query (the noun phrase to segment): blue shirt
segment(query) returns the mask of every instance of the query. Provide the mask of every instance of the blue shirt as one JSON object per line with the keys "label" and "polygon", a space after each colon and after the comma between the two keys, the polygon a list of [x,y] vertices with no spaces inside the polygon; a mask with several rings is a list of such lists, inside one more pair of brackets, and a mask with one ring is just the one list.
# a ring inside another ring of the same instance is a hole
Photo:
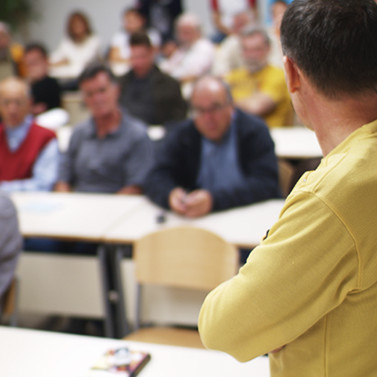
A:
{"label": "blue shirt", "polygon": [[[0,183],[0,189],[7,192],[22,191],[48,191],[52,189],[57,179],[59,156],[58,139],[52,139],[43,149],[40,153],[32,169],[32,177],[30,178],[10,181],[4,181]],[[6,127],[5,129],[8,146],[11,151],[15,151],[19,148],[26,137],[33,122],[33,117],[29,115],[24,120],[19,126],[10,128]]]}
{"label": "blue shirt", "polygon": [[214,142],[202,137],[201,150],[201,155],[200,168],[197,183],[198,186],[211,192],[218,191],[233,191],[234,187],[245,185],[245,178],[239,166],[236,135],[236,127],[233,119],[230,126],[220,142]]}

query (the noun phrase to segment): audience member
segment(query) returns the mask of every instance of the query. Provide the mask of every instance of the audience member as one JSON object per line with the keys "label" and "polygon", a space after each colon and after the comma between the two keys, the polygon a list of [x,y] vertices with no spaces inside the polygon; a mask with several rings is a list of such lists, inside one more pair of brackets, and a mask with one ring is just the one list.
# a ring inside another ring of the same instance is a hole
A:
{"label": "audience member", "polygon": [[63,38],[58,47],[50,56],[51,70],[51,76],[62,79],[75,80],[67,82],[66,89],[77,89],[77,78],[88,63],[101,57],[101,45],[99,37],[94,34],[88,17],[82,11],[75,11],[68,16],[66,27],[66,36]]}
{"label": "audience member", "polygon": [[37,115],[43,113],[48,110],[61,107],[61,89],[58,81],[54,78],[48,76],[48,70],[49,66],[48,59],[48,54],[46,49],[42,44],[36,43],[30,43],[25,48],[24,58],[26,70],[26,77],[30,84],[31,88],[32,104],[31,109],[32,115]]}
{"label": "audience member", "polygon": [[268,33],[270,38],[271,44],[269,59],[269,64],[283,68],[283,57],[280,40],[280,28],[283,16],[287,8],[287,4],[286,0],[276,0],[272,3],[271,7],[272,23],[272,27],[268,29]]}
{"label": "audience member", "polygon": [[12,41],[11,35],[7,24],[0,21],[0,80],[15,75],[20,76],[24,76],[23,55],[23,48],[20,44],[14,43]]}
{"label": "audience member", "polygon": [[212,22],[216,30],[216,33],[212,39],[214,43],[221,43],[223,39],[232,34],[233,31],[232,28],[234,17],[238,13],[251,10],[252,11],[256,9],[256,0],[234,0],[230,1],[226,0],[209,0]]}
{"label": "audience member", "polygon": [[165,73],[161,72],[155,63],[155,51],[152,46],[148,35],[144,33],[133,33],[130,38],[131,56],[130,60],[131,64],[131,70],[119,80],[121,89],[120,102],[132,115],[151,125],[164,124],[184,119],[186,115],[187,105],[182,96],[179,82]]}
{"label": "audience member", "polygon": [[202,341],[208,347],[226,352],[243,362],[269,352],[271,377],[284,376],[352,376],[375,377],[377,369],[377,360],[373,350],[377,349],[377,273],[377,264],[375,220],[377,211],[377,173],[375,167],[377,156],[377,7],[374,0],[294,0],[288,7],[283,19],[281,33],[287,83],[295,109],[306,125],[315,132],[324,154],[321,164],[316,170],[305,174],[288,197],[278,220],[271,228],[261,245],[254,249],[247,262],[236,276],[218,287],[205,299],[199,318],[199,329]]}
{"label": "audience member", "polygon": [[123,21],[122,30],[118,31],[112,38],[108,55],[108,59],[113,71],[117,75],[121,75],[128,71],[130,60],[130,49],[129,40],[132,33],[139,32],[147,32],[152,44],[157,51],[161,44],[161,38],[156,30],[147,27],[146,19],[138,9],[134,8],[127,8],[123,13]]}
{"label": "audience member", "polygon": [[197,81],[194,87],[191,99],[193,119],[187,119],[173,129],[167,136],[156,158],[155,165],[145,184],[145,192],[155,203],[185,216],[194,217],[204,215],[212,211],[221,210],[253,203],[267,199],[279,197],[278,170],[273,141],[265,124],[260,119],[234,108],[230,92],[223,81],[215,77],[205,76]]}
{"label": "audience member", "polygon": [[216,54],[212,69],[213,74],[222,76],[229,73],[232,70],[240,68],[244,66],[244,61],[241,44],[241,34],[243,29],[256,23],[256,14],[251,10],[239,12],[234,16],[233,23],[232,33],[225,38],[218,46],[216,50]]}
{"label": "audience member", "polygon": [[14,205],[8,196],[3,193],[0,193],[0,314],[2,309],[2,301],[1,299],[8,288],[14,275],[19,255],[22,249],[22,239],[19,228],[16,210]]}
{"label": "audience member", "polygon": [[91,113],[92,117],[81,124],[76,126],[71,137],[68,149],[60,162],[58,182],[54,188],[58,191],[68,191],[133,194],[140,194],[140,188],[150,168],[152,160],[152,144],[147,134],[145,124],[126,113],[121,111],[118,104],[119,92],[117,81],[109,68],[101,63],[93,63],[87,66],[79,78],[79,85],[86,105]]}
{"label": "audience member", "polygon": [[136,7],[144,16],[147,21],[148,26],[153,28],[158,31],[162,39],[163,45],[165,42],[174,38],[174,25],[175,19],[183,12],[182,0],[136,0]]}
{"label": "audience member", "polygon": [[[184,13],[177,19],[176,28],[178,47],[169,58],[160,63],[161,69],[179,80],[183,84],[189,84],[202,75],[209,72],[213,64],[215,53],[215,49],[212,43],[207,39],[202,36],[201,29],[201,24],[198,17],[194,14],[190,13]],[[188,98],[191,90],[191,86],[187,85],[183,89],[185,98]]]}
{"label": "audience member", "polygon": [[37,125],[30,114],[30,90],[27,84],[19,78],[11,77],[0,82],[0,112],[2,119],[0,126],[0,190],[7,191],[51,190],[56,181],[59,155],[58,144],[54,132]]}
{"label": "audience member", "polygon": [[245,64],[245,67],[233,71],[226,76],[226,80],[230,85],[236,104],[245,111],[263,118],[269,127],[278,127],[292,125],[293,119],[293,112],[286,84],[283,70],[268,64],[268,57],[270,50],[270,42],[267,33],[263,28],[257,27],[253,27],[244,31],[242,37],[241,41]]}

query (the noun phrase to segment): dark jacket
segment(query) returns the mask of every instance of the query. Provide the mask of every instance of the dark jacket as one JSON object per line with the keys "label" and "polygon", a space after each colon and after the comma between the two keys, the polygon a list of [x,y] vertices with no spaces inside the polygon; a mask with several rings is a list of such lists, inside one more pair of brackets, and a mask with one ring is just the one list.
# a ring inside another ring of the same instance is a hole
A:
{"label": "dark jacket", "polygon": [[[279,187],[277,158],[274,151],[274,145],[266,125],[261,119],[236,109],[234,121],[237,128],[238,158],[241,169],[245,177],[245,184],[232,190],[211,192],[213,199],[213,210],[223,210],[281,196]],[[168,199],[170,191],[176,187],[181,187],[190,191],[198,188],[196,183],[200,168],[201,150],[201,136],[194,124],[193,120],[186,120],[174,128],[167,136],[157,155],[154,167],[148,177],[144,188],[146,195],[153,201],[162,207],[169,208]]]}
{"label": "dark jacket", "polygon": [[179,82],[170,76],[160,71],[160,69],[155,65],[146,78],[141,80],[136,77],[132,70],[120,78],[120,104],[130,112],[134,116],[142,120],[148,124],[163,125],[185,119],[187,110],[187,104],[182,96]]}

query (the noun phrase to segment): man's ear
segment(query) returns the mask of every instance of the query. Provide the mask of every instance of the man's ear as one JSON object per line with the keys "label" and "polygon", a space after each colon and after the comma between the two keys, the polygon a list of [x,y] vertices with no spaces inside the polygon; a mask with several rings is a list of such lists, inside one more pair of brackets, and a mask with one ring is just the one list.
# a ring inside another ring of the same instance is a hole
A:
{"label": "man's ear", "polygon": [[286,78],[287,86],[290,93],[294,93],[300,88],[301,84],[301,78],[300,71],[297,66],[293,60],[286,56],[285,55],[283,59],[284,63],[284,67]]}

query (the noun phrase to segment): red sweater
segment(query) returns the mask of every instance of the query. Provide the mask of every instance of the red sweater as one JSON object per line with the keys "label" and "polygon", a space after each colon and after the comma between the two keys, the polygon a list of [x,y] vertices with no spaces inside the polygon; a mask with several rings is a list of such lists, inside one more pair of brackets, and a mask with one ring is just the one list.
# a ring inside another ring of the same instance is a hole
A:
{"label": "red sweater", "polygon": [[11,151],[8,146],[5,130],[5,126],[1,124],[0,127],[0,181],[9,181],[30,178],[32,175],[32,169],[40,153],[50,140],[56,137],[55,133],[52,131],[37,125],[33,122],[26,137],[16,151]]}

